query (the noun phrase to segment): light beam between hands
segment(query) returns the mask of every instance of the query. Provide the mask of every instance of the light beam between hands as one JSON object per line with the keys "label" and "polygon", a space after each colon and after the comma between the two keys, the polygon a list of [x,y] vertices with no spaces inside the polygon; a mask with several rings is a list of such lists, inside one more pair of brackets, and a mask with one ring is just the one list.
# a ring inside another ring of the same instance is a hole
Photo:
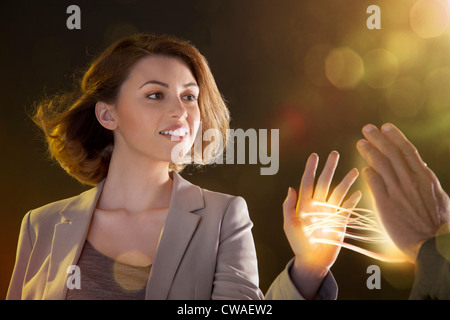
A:
{"label": "light beam between hands", "polygon": [[[334,245],[343,247],[358,253],[377,260],[390,263],[400,263],[408,261],[402,258],[397,258],[365,249],[359,246],[344,242],[345,238],[368,243],[385,243],[389,241],[387,235],[378,222],[373,211],[360,208],[348,209],[322,202],[315,201],[312,205],[326,207],[336,209],[336,212],[308,212],[302,213],[301,217],[312,221],[305,228],[305,232],[310,238],[311,243],[320,243]],[[334,232],[342,241],[332,240],[325,237],[316,236]],[[356,232],[348,231],[350,229]]]}

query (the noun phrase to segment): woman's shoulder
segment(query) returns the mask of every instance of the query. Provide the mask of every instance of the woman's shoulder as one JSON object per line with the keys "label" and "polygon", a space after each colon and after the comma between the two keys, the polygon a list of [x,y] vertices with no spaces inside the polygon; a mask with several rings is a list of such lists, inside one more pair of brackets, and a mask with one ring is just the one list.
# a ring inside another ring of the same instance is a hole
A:
{"label": "woman's shoulder", "polygon": [[232,204],[236,203],[241,204],[245,204],[246,206],[246,202],[245,200],[242,196],[236,195],[231,194],[218,191],[214,191],[206,188],[201,188],[205,202],[205,206],[212,205],[217,205],[229,207]]}
{"label": "woman's shoulder", "polygon": [[30,210],[25,217],[29,219],[29,223],[33,226],[39,226],[41,223],[46,225],[51,224],[52,220],[55,224],[61,221],[61,213],[66,206],[73,201],[82,195],[80,194],[74,196],[54,201],[55,202],[48,203]]}
{"label": "woman's shoulder", "polygon": [[239,230],[245,230],[253,226],[246,200],[241,196],[216,191],[212,191],[208,189],[202,188],[203,195],[205,206],[199,214],[203,217],[202,224],[208,228],[214,229],[216,225],[220,225],[221,230],[221,236],[225,237]]}
{"label": "woman's shoulder", "polygon": [[232,224],[247,224],[250,220],[249,212],[247,203],[242,196],[234,195],[202,188],[203,196],[205,204],[203,216],[215,220],[226,221]]}
{"label": "woman's shoulder", "polygon": [[[183,202],[188,198],[193,202],[197,203],[199,207],[203,208],[204,211],[217,214],[237,209],[240,211],[247,211],[247,204],[243,197],[221,191],[213,190],[209,187],[204,185],[199,185],[184,178],[177,173],[174,173],[173,176],[178,190],[183,190]],[[205,205],[200,205],[201,203]]]}
{"label": "woman's shoulder", "polygon": [[183,190],[189,190],[189,192],[183,193],[183,199],[189,196],[194,196],[195,201],[199,201],[199,198],[202,197],[206,209],[215,209],[226,208],[236,204],[247,205],[245,199],[239,195],[235,195],[221,191],[213,190],[207,186],[197,184],[188,180],[188,179],[182,177],[178,174],[176,174],[176,181],[178,186],[182,185],[183,187],[187,187]]}

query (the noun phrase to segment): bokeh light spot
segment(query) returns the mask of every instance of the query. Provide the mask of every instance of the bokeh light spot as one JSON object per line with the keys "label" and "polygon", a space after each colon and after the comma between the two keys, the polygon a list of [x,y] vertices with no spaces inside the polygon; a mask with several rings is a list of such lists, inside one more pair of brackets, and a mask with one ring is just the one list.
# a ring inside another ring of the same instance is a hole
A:
{"label": "bokeh light spot", "polygon": [[421,38],[431,38],[440,36],[448,26],[449,22],[449,16],[448,5],[444,1],[432,0],[418,0],[412,7],[410,11],[410,24],[413,31]]}
{"label": "bokeh light spot", "polygon": [[309,131],[308,125],[312,120],[301,110],[307,106],[300,102],[289,103],[282,104],[276,107],[276,113],[273,113],[269,122],[269,127],[279,129],[279,139],[280,147],[279,151],[282,156],[286,156],[297,151],[298,149],[292,146],[304,145],[307,139],[308,129]]}
{"label": "bokeh light spot", "polygon": [[330,51],[325,60],[325,69],[326,75],[330,82],[336,87],[340,89],[352,89],[359,83],[364,73],[364,67],[362,59],[358,54],[348,47],[343,47],[339,48],[336,48]]}
{"label": "bokeh light spot", "polygon": [[390,86],[395,80],[399,72],[399,68],[397,58],[393,54],[386,50],[382,49],[376,49],[370,51],[364,55],[364,62],[365,70],[364,79],[368,85],[374,88],[386,88]]}
{"label": "bokeh light spot", "polygon": [[[122,288],[126,290],[133,291],[139,290],[146,286],[147,282],[148,274],[148,270],[150,270],[150,262],[146,256],[142,253],[138,251],[130,251],[125,253],[118,257],[113,266],[114,277],[116,281]],[[121,257],[133,257],[138,261],[144,262],[142,261],[149,262],[142,265],[132,265],[121,262]]]}
{"label": "bokeh light spot", "polygon": [[422,59],[424,55],[425,48],[424,43],[425,40],[418,38],[413,32],[409,31],[397,31],[387,34],[385,38],[384,37],[385,48],[390,52],[397,58],[399,66],[403,69],[409,69],[418,65],[422,63]]}

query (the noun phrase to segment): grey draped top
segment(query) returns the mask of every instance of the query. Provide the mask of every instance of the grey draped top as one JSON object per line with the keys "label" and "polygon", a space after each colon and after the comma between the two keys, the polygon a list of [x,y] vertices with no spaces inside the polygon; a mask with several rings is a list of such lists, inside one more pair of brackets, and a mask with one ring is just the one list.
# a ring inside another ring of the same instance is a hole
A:
{"label": "grey draped top", "polygon": [[66,296],[66,300],[143,300],[145,296],[147,281],[150,273],[151,265],[147,266],[136,266],[117,261],[105,255],[97,250],[87,241],[86,241],[77,264],[79,268],[79,280],[80,288],[78,289],[74,286],[70,286]]}

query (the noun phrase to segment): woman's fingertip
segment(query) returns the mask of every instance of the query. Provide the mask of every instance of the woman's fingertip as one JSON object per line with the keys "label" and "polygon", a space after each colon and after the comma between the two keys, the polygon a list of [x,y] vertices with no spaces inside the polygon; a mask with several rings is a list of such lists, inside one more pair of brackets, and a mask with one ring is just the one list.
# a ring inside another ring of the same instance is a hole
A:
{"label": "woman's fingertip", "polygon": [[317,153],[311,153],[309,157],[310,160],[317,160],[319,157]]}
{"label": "woman's fingertip", "polygon": [[349,198],[350,201],[352,202],[359,201],[360,197],[361,199],[362,194],[359,190],[357,191],[352,194],[351,195]]}
{"label": "woman's fingertip", "polygon": [[293,190],[294,191],[292,187],[289,187],[288,190],[287,194],[287,198],[292,198],[293,196],[293,192],[294,194]]}

